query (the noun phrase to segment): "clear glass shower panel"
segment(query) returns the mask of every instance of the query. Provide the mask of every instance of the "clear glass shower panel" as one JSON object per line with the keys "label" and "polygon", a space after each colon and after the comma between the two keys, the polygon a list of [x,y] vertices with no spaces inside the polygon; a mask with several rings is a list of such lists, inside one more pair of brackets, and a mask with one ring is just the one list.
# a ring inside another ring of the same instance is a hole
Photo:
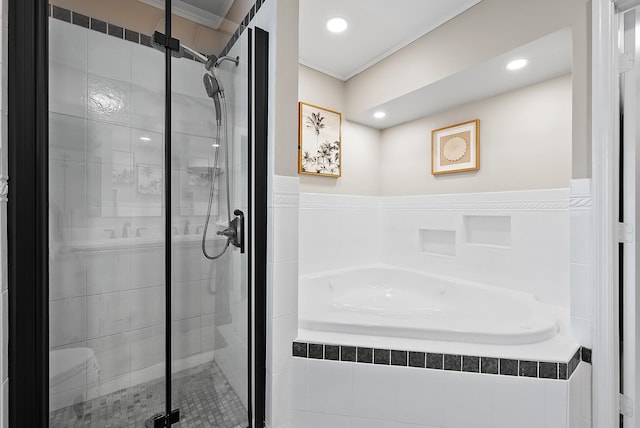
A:
{"label": "clear glass shower panel", "polygon": [[[243,253],[222,233],[230,229],[230,223],[236,219],[236,225],[247,210],[248,82],[247,41],[246,34],[236,44],[230,55],[241,57],[237,67],[233,61],[223,61],[209,70],[199,61],[190,56],[172,59],[172,221],[173,227],[172,270],[173,274],[172,297],[172,408],[179,408],[183,428],[202,420],[208,426],[231,428],[248,426],[247,263],[247,252]],[[203,253],[203,236],[206,230],[204,248],[209,258]]]}
{"label": "clear glass shower panel", "polygon": [[137,1],[127,7],[92,7],[85,2],[74,2],[81,10],[72,10],[54,5],[50,8],[49,28],[50,46],[50,137],[50,217],[50,379],[50,426],[67,427],[145,426],[145,419],[165,410],[165,347],[164,212],[162,198],[165,81],[164,54],[150,47],[150,36],[156,27],[131,18],[141,11]]}

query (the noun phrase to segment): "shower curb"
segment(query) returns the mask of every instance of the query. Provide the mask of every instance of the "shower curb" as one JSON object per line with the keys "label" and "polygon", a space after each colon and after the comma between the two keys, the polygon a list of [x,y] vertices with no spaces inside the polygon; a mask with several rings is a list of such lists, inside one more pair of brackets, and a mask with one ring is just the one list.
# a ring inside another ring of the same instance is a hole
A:
{"label": "shower curb", "polygon": [[569,380],[581,361],[588,364],[592,364],[592,349],[580,346],[568,362],[521,360],[492,357],[439,353],[435,353],[353,346],[294,341],[292,345],[292,357],[320,360],[401,367],[422,368],[437,370],[508,376],[557,380]]}

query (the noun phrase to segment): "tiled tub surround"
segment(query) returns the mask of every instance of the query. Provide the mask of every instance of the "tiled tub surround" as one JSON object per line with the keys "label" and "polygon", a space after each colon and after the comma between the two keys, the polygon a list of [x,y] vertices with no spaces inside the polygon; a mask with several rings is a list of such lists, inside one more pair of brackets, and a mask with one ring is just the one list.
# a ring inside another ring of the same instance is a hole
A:
{"label": "tiled tub surround", "polygon": [[569,268],[570,247],[569,242],[569,189],[537,190],[463,194],[372,197],[300,193],[300,275],[309,274],[359,266],[383,263],[436,275],[453,276],[457,278],[535,294],[543,302],[568,308],[570,303]]}
{"label": "tiled tub surround", "polygon": [[570,359],[563,361],[537,361],[492,357],[403,350],[373,348],[358,346],[300,342],[296,341],[292,345],[292,353],[293,357],[357,363],[417,368],[497,375],[560,380],[567,380],[571,378],[581,361],[591,365],[592,359],[592,350],[584,347],[578,348]]}
{"label": "tiled tub surround", "polygon": [[[160,194],[139,181],[145,171],[156,177],[163,175],[164,55],[141,44],[56,19],[50,19],[50,197],[51,215],[50,342],[52,349],[81,348],[92,349],[100,367],[99,378],[89,369],[60,384],[51,386],[51,410],[71,404],[78,397],[90,399],[163,376],[164,370],[164,224]],[[246,397],[246,367],[239,355],[246,355],[246,286],[237,279],[242,265],[236,250],[217,263],[205,260],[198,245],[209,194],[208,184],[193,172],[193,167],[213,166],[214,109],[202,86],[203,66],[193,61],[174,59],[173,171],[174,221],[172,328],[174,368],[179,371],[214,359],[240,397]],[[245,106],[233,104],[236,82],[223,72],[230,112],[247,111]],[[235,159],[241,159],[243,123],[237,123],[231,130]],[[212,223],[227,217],[224,209],[213,212]],[[235,163],[234,172],[247,166]],[[244,104],[246,95],[237,96]],[[237,197],[245,191],[237,188]]]}
{"label": "tiled tub surround", "polygon": [[[383,263],[438,276],[453,277],[532,294],[558,315],[560,334],[543,342],[517,345],[466,344],[458,342],[371,336],[299,329],[297,355],[307,354],[307,358],[293,357],[293,392],[294,426],[314,427],[439,428],[514,428],[573,428],[590,426],[590,365],[574,357],[580,348],[572,334],[570,318],[570,300],[569,189],[551,189],[512,192],[392,197],[369,197],[300,193],[300,277],[321,276],[327,272]],[[588,362],[591,353],[585,349],[577,354]]]}
{"label": "tiled tub surround", "polygon": [[[471,428],[585,428],[590,426],[590,387],[591,365],[580,360],[581,353],[588,360],[588,349],[581,350],[566,364],[567,372],[558,364],[541,365],[535,361],[523,361],[488,359],[484,366],[480,357],[412,352],[307,343],[294,343],[294,354],[302,355],[307,352],[308,357],[293,357],[293,392],[294,426],[312,428],[329,426],[340,428]],[[572,373],[568,380],[559,380],[553,377],[560,371],[568,376],[570,368]]]}

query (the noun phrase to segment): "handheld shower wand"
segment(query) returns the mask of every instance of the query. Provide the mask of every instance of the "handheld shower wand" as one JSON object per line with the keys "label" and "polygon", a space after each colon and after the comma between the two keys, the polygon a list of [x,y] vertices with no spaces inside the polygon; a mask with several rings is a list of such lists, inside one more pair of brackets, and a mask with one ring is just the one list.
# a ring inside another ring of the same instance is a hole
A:
{"label": "handheld shower wand", "polygon": [[203,81],[207,95],[213,100],[215,109],[217,126],[220,127],[222,124],[222,115],[221,108],[220,95],[222,92],[220,85],[217,79],[209,73],[205,73],[203,77]]}

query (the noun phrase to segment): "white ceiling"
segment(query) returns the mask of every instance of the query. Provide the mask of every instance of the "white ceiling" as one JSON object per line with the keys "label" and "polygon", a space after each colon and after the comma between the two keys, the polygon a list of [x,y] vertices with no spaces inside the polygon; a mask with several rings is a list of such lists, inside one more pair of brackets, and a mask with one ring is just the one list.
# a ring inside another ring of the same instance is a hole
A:
{"label": "white ceiling", "polygon": [[[299,57],[300,63],[342,80],[347,80],[463,12],[482,0],[299,0],[300,25]],[[345,32],[337,34],[330,33],[326,28],[326,20],[337,16],[346,19],[349,25]]]}

